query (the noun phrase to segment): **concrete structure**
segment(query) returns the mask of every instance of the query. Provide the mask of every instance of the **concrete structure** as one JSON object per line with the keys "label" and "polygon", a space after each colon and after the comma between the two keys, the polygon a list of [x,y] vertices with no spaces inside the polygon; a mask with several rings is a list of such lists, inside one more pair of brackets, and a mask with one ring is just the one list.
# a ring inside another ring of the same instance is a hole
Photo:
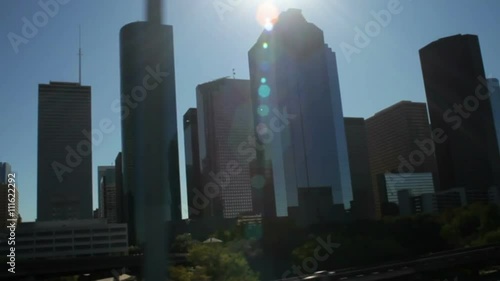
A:
{"label": "concrete structure", "polygon": [[381,215],[381,207],[384,197],[380,198],[381,192],[381,187],[378,183],[377,177],[381,174],[390,172],[395,173],[433,173],[436,178],[436,166],[430,127],[428,119],[426,104],[408,101],[401,101],[377,113],[366,120],[366,126],[368,138],[371,171],[375,197],[375,208],[377,217]]}
{"label": "concrete structure", "polygon": [[201,183],[203,193],[210,201],[197,207],[204,207],[199,209],[208,209],[210,216],[222,216],[226,218],[234,218],[243,213],[252,212],[252,192],[249,162],[249,155],[242,153],[240,145],[247,142],[249,137],[253,135],[254,128],[249,81],[245,80],[223,78],[197,86],[196,91],[197,95],[199,154],[202,177]]}
{"label": "concrete structure", "polygon": [[[326,45],[322,30],[305,20],[300,10],[291,9],[280,14],[272,29],[265,29],[249,52],[249,59],[253,113],[255,117],[257,144],[257,164],[264,167],[269,160],[272,164],[275,204],[274,216],[287,216],[289,207],[298,207],[298,189],[303,188],[328,187],[332,189],[332,202],[350,210],[352,198],[352,189],[339,83],[337,65],[335,53]],[[270,215],[271,211],[264,211]]]}
{"label": "concrete structure", "polygon": [[465,188],[468,203],[479,202],[487,202],[487,191],[490,186],[500,184],[500,154],[492,109],[481,52],[479,41],[477,35],[458,35],[440,39],[431,43],[420,50],[420,57],[427,100],[432,127],[440,136],[435,149],[439,174],[440,190],[446,190],[454,188]]}
{"label": "concrete structure", "polygon": [[77,219],[92,219],[92,155],[91,100],[91,87],[76,83],[50,82],[50,84],[39,84],[38,119],[37,208],[37,221],[43,221]]}
{"label": "concrete structure", "polygon": [[[33,222],[23,223],[18,226],[16,230],[16,257],[22,259],[55,258],[66,257],[75,257],[109,255],[124,255],[128,254],[128,249],[127,224],[109,224],[104,220],[97,220],[91,219],[89,220],[55,221],[47,222]],[[3,240],[0,247],[2,251],[7,252],[8,245]]]}
{"label": "concrete structure", "polygon": [[375,198],[372,182],[369,158],[368,141],[365,120],[362,118],[344,118],[348,151],[352,185],[353,191],[353,204],[351,212],[354,218],[359,219],[375,219]]}

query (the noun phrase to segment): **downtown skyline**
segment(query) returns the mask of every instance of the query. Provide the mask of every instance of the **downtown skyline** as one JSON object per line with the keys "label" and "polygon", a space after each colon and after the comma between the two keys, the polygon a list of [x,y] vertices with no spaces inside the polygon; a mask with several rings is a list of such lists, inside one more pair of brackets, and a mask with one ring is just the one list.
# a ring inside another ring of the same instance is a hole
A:
{"label": "downtown skyline", "polygon": [[[399,100],[426,101],[418,55],[418,50],[427,44],[442,37],[470,33],[479,35],[487,77],[499,77],[500,67],[495,64],[497,56],[494,35],[478,28],[443,27],[427,32],[422,27],[418,38],[405,43],[412,46],[407,49],[399,47],[381,55],[377,49],[393,45],[404,29],[398,26],[418,14],[410,9],[420,9],[426,4],[418,4],[401,1],[403,9],[399,15],[394,15],[390,24],[382,30],[360,54],[352,56],[350,64],[345,58],[340,48],[341,42],[351,42],[355,33],[352,28],[363,25],[373,19],[370,12],[385,9],[388,1],[378,1],[358,12],[364,19],[347,24],[342,29],[346,35],[340,36],[324,16],[314,14],[318,9],[299,4],[281,5],[280,10],[296,7],[302,9],[307,18],[325,31],[325,40],[337,54],[344,115],[348,117],[368,117]],[[18,75],[23,64],[15,62],[25,57],[35,56],[34,46],[45,43],[43,37],[54,32],[56,21],[63,20],[57,16],[27,45],[21,45],[18,56],[13,56],[10,44],[6,39],[1,42],[2,54],[9,57],[7,65],[15,65],[14,71],[0,75],[4,80],[1,87],[0,110],[14,116],[9,108],[21,108],[21,115],[17,118],[2,118],[1,127],[6,129],[0,135],[0,147],[7,147],[9,142],[15,144],[16,150],[1,150],[0,161],[10,162],[19,176],[19,186],[23,194],[33,193],[33,199],[23,195],[20,212],[25,220],[31,221],[35,219],[36,193],[36,158],[29,154],[36,155],[36,137],[30,137],[36,130],[36,119],[24,112],[28,107],[30,114],[36,114],[36,97],[37,92],[31,90],[48,81],[62,81],[75,82],[77,78],[77,30],[78,22],[71,20],[60,41],[67,41],[62,52],[49,53],[50,58],[56,59],[57,70],[46,71],[42,66],[32,66],[34,71],[42,74],[33,75],[15,87],[8,77]],[[183,50],[183,44],[196,44],[196,38],[185,39],[197,24],[186,26],[186,31],[177,30],[174,34],[176,54],[177,98],[177,118],[178,128],[182,128],[182,115],[195,104],[195,86],[218,77],[231,75],[232,68],[236,68],[236,78],[248,79],[248,64],[246,54],[263,29],[254,19],[254,15],[245,18],[251,29],[246,32],[227,25],[236,24],[236,13],[244,13],[245,9],[243,5],[225,13],[225,20],[221,20],[211,4],[205,13],[213,12],[213,25],[218,26],[228,38],[216,36],[216,46],[209,45],[204,52],[190,54]],[[103,33],[89,31],[91,24],[83,22],[83,83],[93,87],[92,122],[95,129],[103,119],[110,118],[115,128],[112,133],[103,135],[102,141],[94,146],[94,158],[92,170],[94,174],[93,191],[95,198],[97,166],[110,164],[121,149],[119,115],[110,108],[119,93],[118,61],[116,57],[105,63],[95,58],[102,55],[96,45]],[[118,35],[109,33],[111,44],[102,46],[102,53],[118,52]],[[184,156],[182,130],[179,130],[180,178],[184,178]],[[181,28],[183,21],[170,10],[167,17],[167,23]],[[22,26],[22,22],[10,16],[8,28],[17,32]],[[192,56],[201,56],[199,67],[182,65]],[[21,101],[17,96],[7,100],[4,93],[12,93],[20,89],[20,96],[25,96],[23,106],[17,106]],[[74,11],[78,5],[70,1],[66,6],[61,6],[61,17],[66,17],[64,10]],[[122,25],[137,18],[130,17],[111,25]],[[388,61],[396,65],[387,65],[384,71],[375,70]],[[183,202],[186,203],[185,183],[182,179]],[[174,4],[176,8],[188,9],[184,4]],[[105,4],[103,12],[112,8],[111,4]],[[233,41],[243,41],[238,43],[227,41],[232,38],[227,34],[233,34]],[[23,145],[24,151],[19,149],[17,139]],[[30,18],[31,12],[22,12],[18,15],[27,14]],[[93,72],[103,72],[103,78]],[[217,65],[216,70],[210,70],[212,65]],[[43,58],[37,58],[43,67]],[[339,1],[338,5],[350,6]],[[38,5],[34,4],[32,8],[36,11]],[[355,74],[361,70],[365,75]],[[360,98],[367,102],[359,104]],[[73,34],[70,28],[74,22]],[[240,36],[250,38],[241,40]],[[400,62],[393,62],[398,57]]]}

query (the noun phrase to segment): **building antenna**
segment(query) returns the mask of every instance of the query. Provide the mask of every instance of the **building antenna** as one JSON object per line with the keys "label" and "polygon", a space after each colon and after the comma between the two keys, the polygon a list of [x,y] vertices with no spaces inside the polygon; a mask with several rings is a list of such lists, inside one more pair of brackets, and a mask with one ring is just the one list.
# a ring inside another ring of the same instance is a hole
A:
{"label": "building antenna", "polygon": [[79,60],[79,71],[78,69],[79,75],[79,83],[81,86],[81,75],[82,57],[81,42],[81,25],[79,25],[79,54],[78,52]]}

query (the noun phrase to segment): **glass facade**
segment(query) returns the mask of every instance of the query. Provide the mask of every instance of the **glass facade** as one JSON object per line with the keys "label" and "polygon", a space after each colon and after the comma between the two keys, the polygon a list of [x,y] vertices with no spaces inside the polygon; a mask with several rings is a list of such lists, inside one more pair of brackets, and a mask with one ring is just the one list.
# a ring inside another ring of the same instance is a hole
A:
{"label": "glass facade", "polygon": [[[123,186],[127,209],[131,240],[134,245],[141,246],[152,253],[149,257],[162,260],[162,256],[154,256],[160,253],[153,248],[166,249],[166,237],[165,228],[168,221],[181,219],[179,174],[178,165],[177,126],[173,32],[172,26],[148,22],[135,22],[122,27],[120,34],[121,90],[121,105],[119,109],[122,119]],[[152,266],[156,263],[151,261]]]}
{"label": "glass facade", "polygon": [[222,216],[226,218],[234,218],[241,214],[253,212],[252,203],[252,196],[250,172],[250,156],[240,151],[241,145],[245,145],[253,134],[253,118],[250,97],[249,80],[229,79],[224,78],[197,86],[198,122],[199,126],[198,130],[200,150],[204,152],[200,155],[200,162],[202,173],[201,186],[206,197],[211,199],[210,205],[200,209],[209,209],[209,214],[213,216]]}
{"label": "glass facade", "polygon": [[258,163],[263,166],[271,160],[272,166],[277,216],[287,216],[289,207],[298,207],[298,188],[321,187],[330,187],[332,191],[332,202],[349,209],[352,199],[352,189],[337,68],[335,54],[325,45],[323,33],[319,28],[305,20],[300,10],[290,9],[280,15],[272,30],[265,30],[249,52],[251,87],[257,139],[265,148],[258,152]]}
{"label": "glass facade", "polygon": [[[490,186],[500,184],[500,156],[492,109],[488,95],[487,84],[479,40],[477,35],[456,35],[449,37],[443,38],[429,44],[420,50],[420,58],[432,128],[443,132],[439,135],[446,136],[446,140],[436,145],[436,160],[438,165],[440,190],[463,187],[466,191],[468,202],[487,202],[487,191]],[[459,115],[456,110],[457,104],[465,111]]]}
{"label": "glass facade", "polygon": [[387,173],[382,175],[383,177],[383,182],[381,191],[382,195],[381,197],[383,201],[392,203],[399,204],[398,197],[398,192],[402,190],[408,190],[410,196],[418,196],[424,194],[431,193],[435,193],[435,190],[433,182],[433,177],[432,173],[409,173],[397,174]]}

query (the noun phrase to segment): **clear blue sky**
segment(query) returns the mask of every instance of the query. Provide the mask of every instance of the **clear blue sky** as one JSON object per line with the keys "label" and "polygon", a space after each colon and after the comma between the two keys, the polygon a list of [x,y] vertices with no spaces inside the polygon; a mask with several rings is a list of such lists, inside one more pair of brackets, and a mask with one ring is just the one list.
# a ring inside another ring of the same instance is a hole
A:
{"label": "clear blue sky", "polygon": [[[390,23],[348,62],[340,49],[342,42],[354,45],[355,27],[364,29],[366,24],[373,19],[371,12],[387,8],[389,0],[277,0],[273,1],[247,0],[240,1],[232,0],[170,0],[164,10],[167,23],[174,26],[177,95],[178,127],[182,129],[182,116],[188,108],[195,106],[195,85],[231,74],[234,67],[238,78],[248,78],[247,52],[263,29],[256,17],[258,7],[267,2],[274,3],[278,10],[301,8],[306,19],[324,30],[326,42],[337,52],[344,112],[345,117],[367,117],[384,108],[401,100],[425,101],[425,97],[418,53],[419,48],[439,38],[460,33],[477,34],[480,39],[487,76],[500,77],[500,23],[499,19],[500,1],[494,0],[472,1],[459,0],[423,1],[400,0],[402,12],[393,15]],[[126,23],[145,19],[143,1],[133,0],[59,0],[68,2],[25,44],[21,44],[16,55],[8,38],[10,31],[22,36],[23,16],[32,21],[34,15],[42,9],[36,0],[2,0],[0,7],[0,161],[9,162],[17,173],[20,193],[20,212],[26,222],[36,219],[37,102],[38,84],[53,81],[77,81],[78,25],[82,24],[82,34],[84,58],[83,69],[83,84],[92,86],[92,118],[95,129],[103,118],[110,118],[118,129],[104,137],[104,141],[93,149],[94,209],[97,205],[96,186],[97,165],[111,165],[121,148],[119,118],[110,108],[113,101],[119,97],[119,30]],[[185,200],[185,181],[183,133],[179,130],[180,161],[183,195]],[[231,2],[237,4],[220,16],[213,5]],[[263,16],[273,9],[263,8]]]}

